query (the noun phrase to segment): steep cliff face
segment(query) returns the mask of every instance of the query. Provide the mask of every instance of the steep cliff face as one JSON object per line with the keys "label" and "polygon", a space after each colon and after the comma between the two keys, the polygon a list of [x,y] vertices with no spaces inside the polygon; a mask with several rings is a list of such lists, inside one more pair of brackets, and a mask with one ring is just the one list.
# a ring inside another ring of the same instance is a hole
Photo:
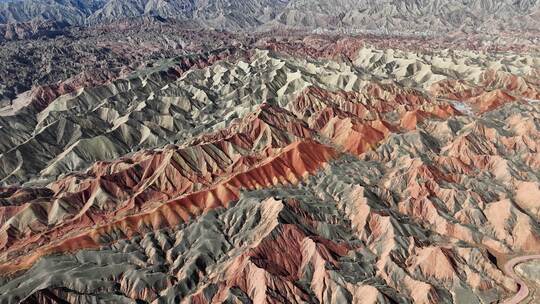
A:
{"label": "steep cliff face", "polygon": [[365,46],[354,39],[326,41],[307,37],[301,41],[257,40],[258,49],[245,46],[177,57],[131,72],[48,87],[23,96],[0,111],[0,275],[0,302],[149,303],[491,303],[505,298],[518,289],[514,281],[499,268],[512,255],[540,251],[539,209],[533,197],[540,190],[540,146],[539,59],[535,54],[436,50],[431,51]]}

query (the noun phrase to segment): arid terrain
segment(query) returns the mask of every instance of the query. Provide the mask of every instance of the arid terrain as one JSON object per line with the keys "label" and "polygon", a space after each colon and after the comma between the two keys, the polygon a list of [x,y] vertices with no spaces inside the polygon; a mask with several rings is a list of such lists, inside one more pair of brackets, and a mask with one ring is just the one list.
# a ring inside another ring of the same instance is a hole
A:
{"label": "arid terrain", "polygon": [[279,1],[104,1],[0,1],[0,303],[516,303],[539,302],[540,212],[540,87],[539,6],[537,1],[439,1]]}

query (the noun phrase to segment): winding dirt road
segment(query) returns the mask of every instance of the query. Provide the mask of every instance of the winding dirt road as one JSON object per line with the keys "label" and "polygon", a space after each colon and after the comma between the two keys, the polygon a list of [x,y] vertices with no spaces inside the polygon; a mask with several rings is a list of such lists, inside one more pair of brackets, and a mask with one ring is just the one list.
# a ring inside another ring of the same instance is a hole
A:
{"label": "winding dirt road", "polygon": [[540,259],[540,254],[535,255],[531,255],[521,256],[514,258],[510,260],[505,264],[503,269],[506,274],[514,279],[519,286],[518,292],[512,297],[502,302],[502,304],[518,304],[525,300],[529,294],[529,289],[524,280],[519,277],[514,271],[514,267],[518,264],[532,260]]}

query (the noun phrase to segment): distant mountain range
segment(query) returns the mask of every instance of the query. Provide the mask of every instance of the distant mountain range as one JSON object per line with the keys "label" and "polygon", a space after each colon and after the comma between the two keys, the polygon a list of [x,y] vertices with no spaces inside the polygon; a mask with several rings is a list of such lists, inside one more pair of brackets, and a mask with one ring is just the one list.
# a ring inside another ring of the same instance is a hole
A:
{"label": "distant mountain range", "polygon": [[535,31],[540,28],[540,0],[450,0],[446,1],[434,0],[331,0],[327,1],[303,0],[127,0],[0,0],[0,23],[26,22],[37,19],[41,19],[65,22],[75,25],[88,25],[113,21],[119,19],[146,15],[197,21],[209,27],[229,29],[265,29],[280,26],[300,28],[344,29],[351,30],[422,32],[438,32],[458,29],[491,32],[497,32],[503,30],[526,30]]}

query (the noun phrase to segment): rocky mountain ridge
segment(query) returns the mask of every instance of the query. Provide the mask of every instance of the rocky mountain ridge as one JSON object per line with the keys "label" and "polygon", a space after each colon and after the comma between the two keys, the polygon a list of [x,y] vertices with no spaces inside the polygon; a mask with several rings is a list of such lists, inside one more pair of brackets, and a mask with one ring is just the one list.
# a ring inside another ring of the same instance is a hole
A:
{"label": "rocky mountain ridge", "polygon": [[518,1],[504,0],[441,1],[431,0],[418,1],[388,0],[383,1],[365,0],[360,1],[342,0],[323,1],[307,0],[274,1],[264,0],[225,1],[207,0],[131,0],[127,1],[109,0],[62,1],[52,0],[22,0],[14,2],[0,3],[0,23],[26,22],[36,19],[64,22],[74,25],[90,25],[113,21],[123,18],[142,16],[155,16],[200,22],[203,26],[235,30],[256,28],[265,29],[285,26],[292,28],[364,30],[382,32],[422,32],[429,34],[463,30],[494,33],[502,30],[539,31],[540,3],[536,0],[522,0]]}
{"label": "rocky mountain ridge", "polygon": [[0,304],[103,303],[232,303],[479,304],[534,302],[540,292],[536,273],[540,247],[540,39],[537,0],[330,0],[245,0],[0,0]]}
{"label": "rocky mountain ridge", "polygon": [[105,301],[120,303],[264,303],[491,303],[507,298],[518,290],[515,281],[501,270],[501,264],[516,255],[540,251],[540,212],[535,198],[540,190],[540,116],[539,57],[529,54],[496,54],[443,50],[427,52],[363,46],[338,41],[321,48],[322,40],[308,58],[309,48],[296,49],[294,44],[273,45],[277,52],[263,49],[224,49],[161,61],[161,65],[142,68],[102,83],[84,83],[72,91],[38,100],[28,96],[0,110],[1,153],[0,240],[0,303],[38,302],[95,303]]}

